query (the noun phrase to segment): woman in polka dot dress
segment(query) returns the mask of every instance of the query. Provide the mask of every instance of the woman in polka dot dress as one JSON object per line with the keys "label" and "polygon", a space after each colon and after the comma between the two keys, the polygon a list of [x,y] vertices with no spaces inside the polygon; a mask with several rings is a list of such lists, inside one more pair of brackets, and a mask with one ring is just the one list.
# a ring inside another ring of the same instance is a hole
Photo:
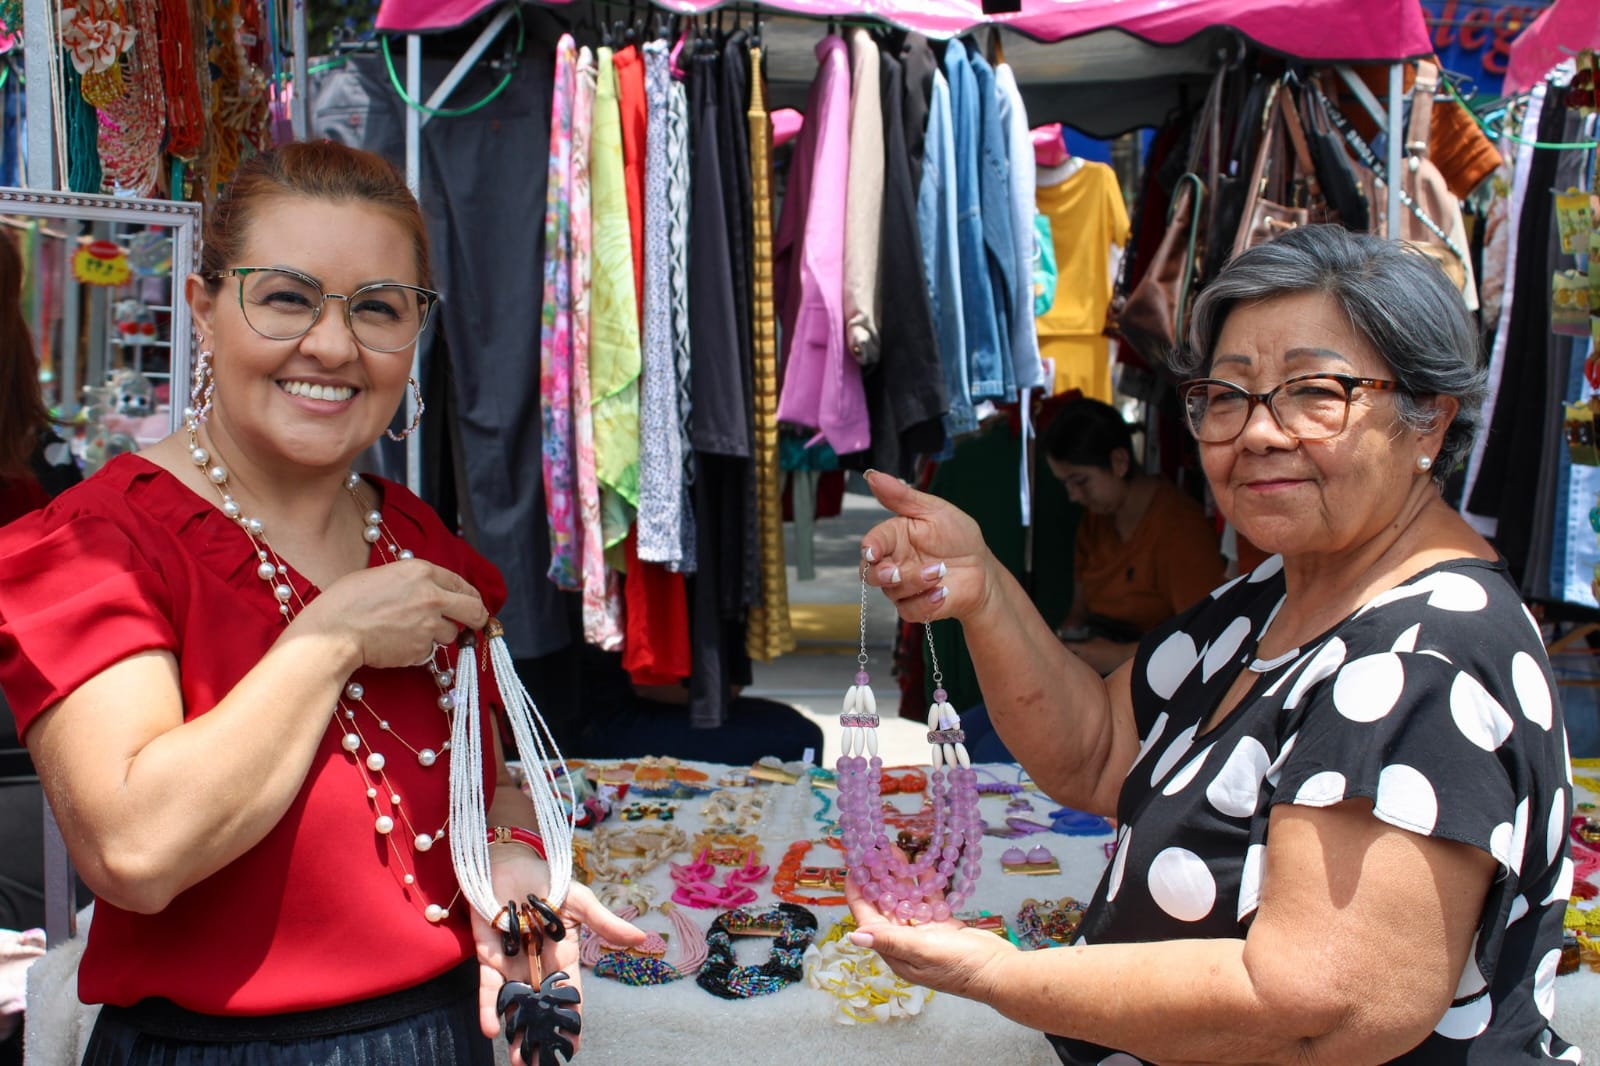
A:
{"label": "woman in polka dot dress", "polygon": [[883,474],[869,478],[875,494],[895,515],[863,540],[871,574],[909,620],[961,619],[996,731],[1052,799],[1119,819],[1118,845],[1072,946],[1030,953],[947,924],[902,927],[856,899],[860,941],[870,942],[903,977],[981,1001],[1050,1036],[1064,1063],[1115,1066],[1160,1063],[1511,1064],[1582,1060],[1550,1027],[1563,914],[1573,880],[1566,830],[1573,805],[1564,728],[1540,636],[1496,554],[1442,500],[1438,485],[1471,448],[1485,391],[1475,329],[1450,283],[1430,260],[1393,244],[1330,227],[1304,227],[1238,257],[1206,290],[1195,309],[1183,402],[1216,503],[1241,533],[1275,555],[1145,638],[1136,657],[1103,681],[1058,642],[964,514]]}

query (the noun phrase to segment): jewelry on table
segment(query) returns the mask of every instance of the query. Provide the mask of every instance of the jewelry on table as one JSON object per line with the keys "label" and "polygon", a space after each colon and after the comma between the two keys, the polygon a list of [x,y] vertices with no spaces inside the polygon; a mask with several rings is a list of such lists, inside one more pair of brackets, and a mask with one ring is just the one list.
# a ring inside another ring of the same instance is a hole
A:
{"label": "jewelry on table", "polygon": [[747,852],[745,865],[727,871],[721,888],[715,885],[716,868],[708,859],[709,851],[701,851],[694,863],[681,866],[672,865],[670,875],[678,887],[673,892],[673,901],[684,906],[703,909],[726,909],[755,901],[757,893],[749,886],[760,881],[768,871],[768,866],[756,864],[754,851]]}
{"label": "jewelry on table", "polygon": [[[588,864],[594,884],[633,884],[688,845],[688,835],[675,825],[664,825],[624,829],[614,825],[603,825],[595,830],[588,856]],[[626,867],[614,862],[618,857],[635,857],[636,861]]]}
{"label": "jewelry on table", "polygon": [[1035,949],[1056,946],[1068,943],[1072,940],[1082,920],[1087,904],[1070,897],[1066,897],[1056,901],[1028,899],[1023,902],[1015,922],[1019,945],[1027,949]]}
{"label": "jewelry on table", "polygon": [[674,820],[677,804],[658,801],[635,801],[622,808],[620,814],[623,819],[629,821],[637,821],[647,817],[657,818],[663,822]]}
{"label": "jewelry on table", "polygon": [[742,866],[750,861],[759,860],[762,852],[759,836],[753,833],[741,834],[722,832],[700,832],[695,837],[688,850],[702,856],[714,866]]}
{"label": "jewelry on table", "polygon": [[1060,868],[1055,855],[1048,849],[1039,844],[1025,853],[1020,847],[1007,848],[1001,859],[1003,873],[1032,875],[1051,874],[1059,874]]}
{"label": "jewelry on table", "polygon": [[[751,998],[776,992],[803,978],[803,954],[815,937],[818,925],[815,915],[803,907],[788,903],[779,903],[759,912],[740,908],[718,915],[706,936],[707,958],[695,980],[703,989],[725,999]],[[773,937],[771,953],[764,963],[748,966],[737,966],[732,940],[733,936],[761,935]]]}
{"label": "jewelry on table", "polygon": [[692,794],[710,791],[708,774],[695,768],[684,765],[676,758],[668,756],[648,756],[620,765],[617,769],[631,772],[631,779],[635,788],[641,791]]}
{"label": "jewelry on table", "polygon": [[1002,915],[997,914],[987,911],[981,911],[973,915],[956,915],[957,919],[966,927],[993,933],[1003,939],[1016,942],[1009,929]]}
{"label": "jewelry on table", "polygon": [[738,791],[727,789],[721,789],[710,794],[699,812],[705,829],[716,831],[737,832],[749,831],[759,826],[768,806],[769,792],[765,790]]}
{"label": "jewelry on table", "polygon": [[[982,822],[979,816],[975,773],[971,770],[957,714],[948,702],[935,654],[931,662],[936,689],[928,720],[932,770],[928,787],[932,818],[929,845],[910,861],[890,845],[881,792],[883,765],[877,754],[878,715],[866,668],[866,565],[861,568],[861,607],[857,674],[845,697],[840,722],[843,731],[842,754],[838,762],[839,818],[849,874],[864,895],[886,915],[903,922],[942,921],[969,899],[980,872]],[[932,654],[931,631],[925,628]]]}
{"label": "jewelry on table", "polygon": [[980,766],[973,767],[978,773],[983,774],[992,779],[979,782],[976,787],[980,795],[996,794],[1001,795],[1015,795],[1024,791],[1023,787],[1020,782],[1006,782],[1000,779],[994,771],[985,766]]}
{"label": "jewelry on table", "polygon": [[828,835],[836,835],[839,831],[836,821],[830,813],[834,802],[829,790],[836,790],[837,785],[834,771],[814,767],[810,772],[810,789],[814,798],[820,801],[820,808],[812,814],[812,819],[821,824]]}
{"label": "jewelry on table", "polygon": [[805,976],[810,987],[828,992],[838,1000],[836,1021],[843,1025],[863,1024],[909,1018],[918,1015],[934,993],[925,987],[913,984],[893,973],[874,950],[856,945],[847,938],[856,928],[854,917],[847,914],[806,950],[803,957]]}
{"label": "jewelry on table", "polygon": [[[681,909],[665,901],[656,909],[667,916],[679,945],[676,962],[666,960],[668,945],[662,934],[648,931],[645,943],[633,948],[612,945],[586,928],[579,961],[594,970],[597,976],[609,977],[628,985],[639,986],[666,984],[697,974],[705,961],[707,952],[705,936],[691,918]],[[634,922],[645,913],[627,905],[615,912],[623,921]]]}
{"label": "jewelry on table", "polygon": [[[774,875],[773,891],[777,898],[786,902],[819,906],[843,906],[847,901],[844,892],[847,869],[843,866],[821,866],[804,864],[804,860],[816,844],[812,840],[800,840],[789,845]],[[830,894],[816,896],[801,895],[799,889],[823,890]],[[836,837],[828,837],[824,843],[838,850],[843,849]]]}
{"label": "jewelry on table", "polygon": [[1050,813],[1051,830],[1056,833],[1069,836],[1098,836],[1112,833],[1113,829],[1109,821],[1101,816],[1090,813],[1063,807]]}

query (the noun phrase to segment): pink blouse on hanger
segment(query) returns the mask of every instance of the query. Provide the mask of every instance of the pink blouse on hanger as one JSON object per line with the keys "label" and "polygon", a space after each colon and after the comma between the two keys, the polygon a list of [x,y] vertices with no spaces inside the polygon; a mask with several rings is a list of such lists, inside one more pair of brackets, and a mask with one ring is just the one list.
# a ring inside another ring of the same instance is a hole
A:
{"label": "pink blouse on hanger", "polygon": [[815,428],[839,455],[864,450],[870,443],[868,413],[859,367],[847,352],[842,294],[847,175],[849,154],[850,74],[847,44],[838,35],[829,35],[816,47],[820,70],[812,86],[790,180],[790,198],[785,204],[775,244],[775,270],[784,327],[784,373],[778,408],[779,421]]}

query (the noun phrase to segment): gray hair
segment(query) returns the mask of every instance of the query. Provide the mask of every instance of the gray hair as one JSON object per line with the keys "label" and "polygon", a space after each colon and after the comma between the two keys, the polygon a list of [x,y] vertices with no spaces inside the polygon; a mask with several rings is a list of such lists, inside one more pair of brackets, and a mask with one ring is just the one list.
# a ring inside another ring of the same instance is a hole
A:
{"label": "gray hair", "polygon": [[1435,429],[1441,413],[1425,399],[1435,396],[1453,396],[1460,405],[1446,432],[1431,475],[1441,484],[1466,457],[1480,428],[1487,384],[1478,330],[1458,291],[1434,259],[1409,245],[1347,231],[1337,225],[1311,225],[1292,230],[1233,259],[1204,290],[1194,305],[1187,349],[1174,353],[1171,369],[1181,377],[1202,375],[1211,364],[1224,322],[1241,305],[1304,292],[1323,292],[1338,304],[1351,324],[1386,361],[1403,390],[1396,393],[1396,413],[1404,425],[1423,433]]}

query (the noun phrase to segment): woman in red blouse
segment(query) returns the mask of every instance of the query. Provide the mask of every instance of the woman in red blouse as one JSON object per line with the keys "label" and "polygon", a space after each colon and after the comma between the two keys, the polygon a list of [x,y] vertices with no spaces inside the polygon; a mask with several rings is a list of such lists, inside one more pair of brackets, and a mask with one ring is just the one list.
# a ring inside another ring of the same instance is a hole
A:
{"label": "woman in red blouse", "polygon": [[[246,163],[209,218],[201,273],[186,280],[201,350],[190,427],[139,454],[122,456],[39,512],[0,531],[0,679],[81,875],[98,899],[78,979],[81,999],[104,1004],[85,1062],[491,1062],[500,984],[530,978],[527,954],[503,958],[500,935],[460,896],[448,847],[450,686],[461,628],[479,629],[506,598],[499,573],[399,484],[350,474],[350,465],[389,425],[406,392],[413,349],[431,309],[425,236],[418,206],[393,168],[371,154],[326,143],[289,145]],[[499,743],[490,744],[483,769],[488,825],[533,825],[532,805],[509,780]],[[496,897],[515,900],[547,890],[548,870],[527,848],[491,848]],[[644,936],[605,911],[581,885],[571,887],[563,915],[621,944]],[[535,962],[576,976],[576,935],[547,945]]]}

